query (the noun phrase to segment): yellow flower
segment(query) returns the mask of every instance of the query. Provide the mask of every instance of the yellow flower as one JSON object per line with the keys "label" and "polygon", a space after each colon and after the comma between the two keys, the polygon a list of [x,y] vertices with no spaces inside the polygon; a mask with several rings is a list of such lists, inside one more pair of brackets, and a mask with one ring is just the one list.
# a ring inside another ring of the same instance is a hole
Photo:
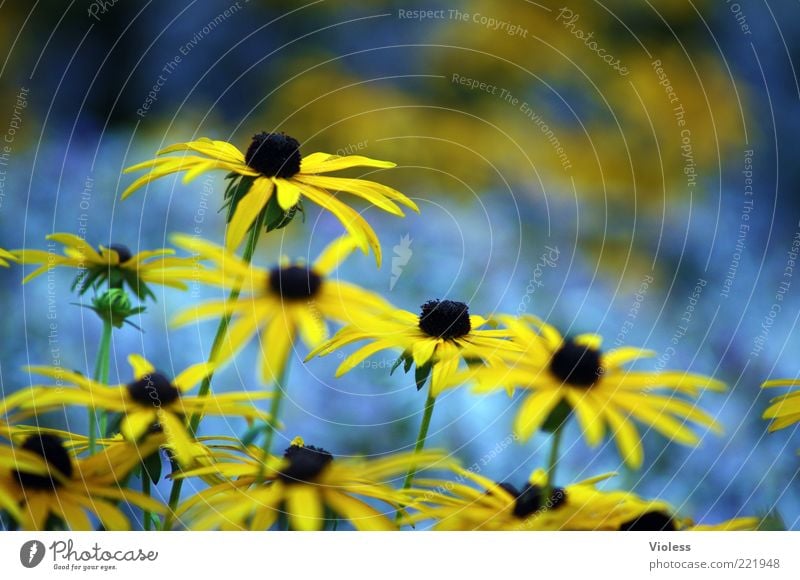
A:
{"label": "yellow flower", "polygon": [[0,459],[0,498],[7,497],[13,502],[15,509],[4,506],[24,530],[44,530],[52,527],[48,519],[55,517],[71,530],[91,530],[95,528],[90,516],[95,516],[106,530],[127,530],[131,527],[128,519],[116,504],[123,501],[154,513],[163,513],[166,509],[160,502],[124,487],[120,483],[141,460],[156,449],[152,446],[143,447],[125,443],[113,445],[87,458],[79,459],[70,454],[59,438],[49,434],[30,434],[18,448],[14,448],[14,462],[10,467]]}
{"label": "yellow flower", "polygon": [[[724,384],[709,377],[678,371],[645,372],[626,370],[624,365],[640,358],[654,356],[652,351],[629,347],[601,351],[602,339],[598,335],[586,334],[564,339],[554,327],[532,316],[527,316],[520,320],[508,316],[500,319],[516,332],[518,342],[528,347],[526,351],[507,359],[505,363],[476,370],[473,377],[478,383],[477,391],[482,392],[519,387],[530,392],[518,412],[515,421],[515,431],[521,439],[526,440],[545,424],[552,413],[574,411],[586,442],[592,447],[599,445],[608,430],[614,438],[622,458],[630,467],[639,468],[643,461],[643,453],[637,428],[631,419],[636,419],[670,439],[686,445],[697,445],[700,439],[685,425],[689,420],[719,433],[721,429],[713,418],[693,404],[675,397],[675,392],[696,397],[701,389],[724,390]],[[670,396],[651,392],[655,389],[670,389]]]}
{"label": "yellow flower", "polygon": [[326,320],[341,322],[361,321],[367,313],[383,311],[391,306],[378,295],[333,277],[334,270],[354,250],[356,242],[351,236],[340,237],[327,246],[312,265],[284,260],[278,267],[267,270],[246,263],[217,245],[188,236],[175,236],[174,241],[178,246],[197,253],[213,265],[197,281],[239,290],[241,296],[236,300],[214,300],[186,309],[172,320],[174,325],[183,325],[199,319],[233,315],[224,343],[214,357],[214,362],[220,364],[231,359],[255,334],[260,333],[262,340],[262,375],[270,383],[280,377],[298,334],[308,348],[317,347],[328,335]]}
{"label": "yellow flower", "polygon": [[414,525],[432,519],[434,530],[525,531],[551,531],[562,530],[585,531],[617,529],[626,522],[641,516],[651,505],[640,500],[632,494],[620,491],[606,492],[596,489],[595,484],[614,475],[602,475],[561,488],[553,487],[548,497],[544,498],[547,479],[543,470],[536,470],[521,489],[508,482],[498,483],[471,471],[460,468],[456,481],[442,485],[439,481],[416,480],[416,484],[426,489],[413,490],[408,494],[416,500],[409,507],[418,511],[403,519],[403,523]]}
{"label": "yellow flower", "polygon": [[651,502],[650,508],[640,516],[624,523],[617,529],[621,531],[749,531],[758,529],[760,522],[758,517],[747,517],[735,518],[715,524],[696,524],[691,518],[682,518],[674,514],[669,506],[663,502]]}
{"label": "yellow flower", "polygon": [[243,179],[244,189],[237,186],[229,187],[227,194],[230,213],[226,242],[227,249],[233,251],[238,248],[260,213],[266,210],[273,194],[281,211],[290,212],[304,197],[334,214],[357,241],[359,247],[366,253],[372,248],[379,266],[381,259],[380,244],[375,233],[361,215],[339,199],[333,191],[352,194],[385,211],[403,217],[403,213],[398,204],[419,211],[413,201],[394,189],[371,181],[327,176],[321,174],[357,167],[394,168],[394,163],[376,160],[361,156],[344,156],[316,153],[303,157],[300,153],[298,141],[282,133],[261,133],[255,135],[245,154],[230,143],[203,138],[195,141],[173,145],[159,151],[158,155],[183,151],[181,156],[160,157],[126,168],[125,173],[148,168],[148,173],[135,180],[122,194],[123,199],[138,189],[163,176],[185,171],[184,184],[189,182],[204,172],[217,169],[225,170],[235,179]]}
{"label": "yellow flower", "polygon": [[604,491],[596,488],[596,484],[613,477],[613,473],[601,475],[563,487],[553,487],[547,499],[543,498],[547,485],[547,476],[543,470],[536,470],[526,484],[519,488],[508,482],[499,483],[468,470],[458,468],[456,481],[444,483],[437,480],[416,480],[421,489],[411,490],[408,495],[415,500],[409,507],[418,511],[404,518],[402,523],[415,524],[431,520],[433,530],[528,531],[622,531],[728,530],[755,530],[759,523],[758,518],[739,518],[712,525],[695,525],[691,519],[678,517],[668,503],[658,500],[647,500],[627,491]]}
{"label": "yellow flower", "polygon": [[[800,422],[800,390],[791,392],[775,397],[770,400],[771,405],[764,411],[763,418],[772,421],[769,427],[769,431],[772,432],[788,427],[796,423]],[[761,388],[768,388],[794,386],[800,385],[800,380],[796,379],[778,379],[764,382]]]}
{"label": "yellow flower", "polygon": [[211,363],[200,363],[187,368],[171,380],[162,373],[156,371],[152,364],[139,355],[131,355],[128,359],[133,370],[134,380],[130,384],[104,385],[76,373],[55,367],[28,367],[30,372],[56,379],[60,388],[48,386],[34,386],[15,394],[15,403],[22,414],[42,413],[68,405],[79,405],[121,414],[120,432],[127,440],[136,442],[149,433],[162,431],[165,437],[165,445],[182,466],[191,465],[204,451],[203,446],[198,446],[187,429],[185,416],[196,414],[241,417],[251,420],[255,419],[268,420],[269,415],[250,404],[254,399],[268,398],[272,394],[259,391],[255,393],[242,392],[200,397],[184,394],[215,369]]}
{"label": "yellow flower", "polygon": [[[25,265],[38,265],[39,267],[24,278],[23,284],[56,267],[66,267],[81,270],[73,285],[73,289],[80,285],[81,295],[90,288],[96,288],[107,279],[110,286],[121,288],[126,285],[141,299],[155,296],[146,284],[151,283],[181,289],[187,289],[186,283],[192,280],[191,272],[195,272],[202,267],[190,258],[171,257],[175,250],[165,248],[133,254],[129,248],[120,244],[112,244],[107,247],[101,246],[97,251],[82,238],[69,233],[57,233],[46,236],[46,239],[63,245],[63,255],[47,251],[32,249],[11,250],[9,254],[13,260]],[[179,268],[186,276],[175,275]]]}
{"label": "yellow flower", "polygon": [[501,353],[509,354],[522,349],[511,340],[512,332],[502,329],[481,329],[491,321],[481,316],[469,314],[469,308],[465,303],[448,300],[431,300],[422,305],[419,316],[401,309],[391,310],[382,315],[369,317],[356,324],[349,325],[339,331],[333,338],[316,348],[308,357],[329,354],[335,350],[358,341],[365,340],[371,341],[346,358],[337,369],[336,376],[341,377],[371,355],[386,349],[400,349],[402,354],[396,366],[403,361],[407,372],[413,363],[416,367],[417,388],[421,389],[430,374],[430,396],[435,398],[446,388],[452,386],[451,380],[458,370],[460,361],[499,361]]}
{"label": "yellow flower", "polygon": [[[179,506],[177,514],[185,519],[189,528],[200,530],[220,528],[226,530],[268,530],[284,513],[291,529],[309,531],[322,529],[326,520],[326,510],[333,512],[337,517],[349,520],[356,529],[363,531],[397,530],[393,517],[405,499],[404,494],[389,485],[411,469],[448,469],[453,464],[442,452],[426,451],[417,454],[405,453],[369,460],[358,458],[335,459],[327,450],[313,446],[306,446],[301,438],[295,439],[282,458],[265,456],[261,450],[251,447],[241,462],[219,463],[210,467],[186,472],[176,477],[190,477],[216,472],[229,478],[228,482],[203,490]],[[384,511],[379,511],[364,500],[378,501],[389,505]]]}

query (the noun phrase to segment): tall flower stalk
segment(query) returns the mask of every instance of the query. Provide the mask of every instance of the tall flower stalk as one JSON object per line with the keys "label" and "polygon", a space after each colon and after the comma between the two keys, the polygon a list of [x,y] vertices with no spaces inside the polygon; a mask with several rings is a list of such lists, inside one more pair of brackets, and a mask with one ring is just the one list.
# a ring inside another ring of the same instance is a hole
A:
{"label": "tall flower stalk", "polygon": [[[266,212],[262,211],[258,216],[250,231],[242,256],[242,260],[249,264],[252,260],[262,228],[266,218]],[[179,503],[184,479],[175,478],[170,493],[167,512],[162,529],[169,529],[173,522],[175,511]],[[226,338],[232,315],[226,314],[221,317],[209,354],[208,362],[215,360]],[[210,393],[212,380],[214,375],[213,370],[203,380],[198,391],[198,397],[205,397]],[[189,433],[195,437],[203,415],[199,413],[194,413],[189,420]],[[228,302],[237,301],[242,287],[236,286],[231,289],[228,298]]]}

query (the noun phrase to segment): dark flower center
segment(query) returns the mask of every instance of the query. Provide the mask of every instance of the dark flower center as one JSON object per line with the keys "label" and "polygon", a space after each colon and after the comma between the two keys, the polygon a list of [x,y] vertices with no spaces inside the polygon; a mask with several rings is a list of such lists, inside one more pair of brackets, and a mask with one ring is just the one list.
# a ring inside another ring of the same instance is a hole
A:
{"label": "dark flower center", "polygon": [[588,387],[596,383],[602,373],[601,354],[598,350],[585,346],[577,344],[571,339],[566,339],[561,347],[552,357],[550,364],[550,371],[562,382],[577,386]]}
{"label": "dark flower center", "polygon": [[248,166],[266,176],[271,177],[289,178],[299,173],[301,164],[300,143],[295,139],[283,133],[269,133],[263,132],[254,136],[245,154],[245,160]]}
{"label": "dark flower center", "polygon": [[128,391],[131,398],[138,403],[155,407],[165,406],[177,400],[180,396],[180,391],[162,374],[156,372],[145,376],[127,386]]}
{"label": "dark flower center", "polygon": [[279,475],[280,479],[287,482],[308,482],[315,479],[333,459],[332,454],[326,450],[311,445],[307,446],[292,445],[284,452],[284,458],[289,460],[289,464]]}
{"label": "dark flower center", "polygon": [[498,485],[510,494],[516,499],[513,512],[514,516],[523,519],[533,514],[538,511],[542,511],[555,509],[562,505],[566,500],[566,491],[562,488],[556,487],[552,489],[548,501],[543,503],[542,498],[543,491],[541,487],[531,484],[527,484],[520,492],[516,487],[509,483],[503,482]]}
{"label": "dark flower center", "polygon": [[622,524],[619,531],[676,531],[677,527],[675,522],[672,517],[662,512],[656,511],[652,511],[644,514],[635,519]]}
{"label": "dark flower center", "polygon": [[447,300],[430,300],[421,306],[421,313],[419,317],[419,328],[429,336],[447,339],[459,338],[469,333],[471,329],[468,306],[462,302]]}
{"label": "dark flower center", "polygon": [[27,438],[21,446],[21,448],[39,455],[45,459],[51,471],[48,475],[32,474],[18,471],[14,472],[21,486],[27,489],[52,490],[62,484],[52,475],[54,469],[66,478],[70,478],[73,473],[73,465],[71,457],[59,438],[48,434],[36,434]]}
{"label": "dark flower center", "polygon": [[285,299],[294,300],[308,299],[316,295],[322,284],[323,280],[321,276],[309,268],[301,266],[290,266],[283,268],[273,268],[270,273],[269,284],[271,291]]}
{"label": "dark flower center", "polygon": [[107,249],[115,251],[118,255],[119,259],[119,263],[122,264],[128,261],[132,258],[132,253],[128,247],[122,244],[110,244]]}

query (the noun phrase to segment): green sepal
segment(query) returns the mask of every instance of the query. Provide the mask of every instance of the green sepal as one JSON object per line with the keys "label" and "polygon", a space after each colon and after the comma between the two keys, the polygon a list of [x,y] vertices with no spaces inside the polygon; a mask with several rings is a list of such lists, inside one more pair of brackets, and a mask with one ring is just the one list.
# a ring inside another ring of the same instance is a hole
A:
{"label": "green sepal", "polygon": [[416,386],[418,391],[422,389],[429,376],[430,376],[433,364],[430,360],[422,366],[417,366],[415,369],[415,378]]}
{"label": "green sepal", "polygon": [[255,180],[255,177],[245,176],[241,176],[234,174],[236,176],[231,178],[225,190],[224,196],[225,202],[221,209],[227,209],[226,221],[229,223],[234,215],[239,202],[250,190]]}
{"label": "green sepal", "polygon": [[154,484],[158,484],[162,473],[162,462],[160,452],[157,450],[142,461],[141,466],[143,472],[142,477],[147,476]]}
{"label": "green sepal", "polygon": [[404,371],[407,375],[413,364],[413,358],[410,351],[404,351],[393,364],[392,368],[390,370],[390,377],[402,363],[404,367]]}
{"label": "green sepal", "polygon": [[264,209],[264,223],[265,231],[268,232],[281,229],[289,225],[299,211],[305,216],[304,211],[302,206],[302,202],[298,201],[298,203],[285,211],[280,205],[277,198],[277,194],[270,197]]}

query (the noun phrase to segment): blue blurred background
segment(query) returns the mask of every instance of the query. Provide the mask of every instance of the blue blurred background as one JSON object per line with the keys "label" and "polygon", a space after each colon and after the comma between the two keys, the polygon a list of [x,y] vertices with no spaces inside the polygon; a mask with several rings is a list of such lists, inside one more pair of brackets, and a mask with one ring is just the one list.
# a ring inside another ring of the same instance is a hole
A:
{"label": "blue blurred background", "polygon": [[[792,3],[671,2],[658,10],[646,2],[542,2],[471,0],[444,3],[246,2],[179,0],[168,3],[54,2],[4,4],[0,9],[4,57],[0,74],[0,248],[47,248],[44,235],[56,231],[79,233],[93,244],[116,242],[141,250],[165,246],[172,232],[196,233],[220,243],[225,228],[220,206],[224,175],[203,176],[189,186],[167,178],[121,203],[118,195],[132,180],[120,170],[148,158],[163,145],[207,135],[245,148],[254,132],[280,130],[299,138],[304,154],[320,150],[392,159],[400,166],[378,177],[416,199],[422,213],[398,219],[359,205],[379,234],[386,257],[376,273],[373,258],[355,254],[340,270],[341,277],[372,289],[412,312],[431,297],[468,301],[472,312],[535,312],[568,333],[601,332],[609,345],[624,343],[654,349],[659,357],[639,368],[676,368],[714,375],[731,385],[728,394],[704,394],[700,404],[726,427],[724,437],[706,434],[696,450],[669,443],[656,434],[645,434],[646,466],[634,474],[621,467],[613,443],[590,451],[573,428],[560,474],[566,482],[614,469],[621,474],[611,483],[668,500],[684,514],[709,523],[736,516],[778,513],[788,528],[800,528],[797,429],[768,434],[761,416],[769,398],[758,388],[763,379],[798,376],[798,290],[791,247],[800,229],[797,164],[793,160],[800,92],[795,70],[800,9]],[[337,355],[303,364],[306,352],[298,348],[291,367],[283,442],[298,434],[338,455],[377,454],[412,448],[424,400],[409,377],[388,375],[392,352],[336,380]],[[68,290],[74,272],[57,271],[21,287],[22,267],[0,271],[4,336],[0,344],[0,387],[5,395],[31,383],[25,364],[61,364],[90,374],[99,338],[100,322]],[[462,388],[441,397],[433,420],[432,441],[493,478],[520,483],[545,460],[548,440],[540,435],[525,445],[507,442],[518,401],[502,395],[479,397]],[[181,306],[219,293],[195,287],[190,294],[160,290],[140,321],[144,333],[129,327],[114,334],[113,377],[130,380],[125,357],[134,351],[175,372],[207,357],[215,322],[169,331],[166,320]],[[332,217],[309,205],[307,219],[264,238],[255,260],[268,267],[282,254],[312,258],[342,229]],[[262,389],[256,370],[257,344],[253,344],[215,380],[215,390]],[[43,417],[43,422],[80,431],[86,428],[83,412]],[[240,422],[205,420],[202,433],[236,435],[245,429]],[[393,282],[392,261],[407,235],[411,257]],[[412,11],[433,10],[420,20]]]}

